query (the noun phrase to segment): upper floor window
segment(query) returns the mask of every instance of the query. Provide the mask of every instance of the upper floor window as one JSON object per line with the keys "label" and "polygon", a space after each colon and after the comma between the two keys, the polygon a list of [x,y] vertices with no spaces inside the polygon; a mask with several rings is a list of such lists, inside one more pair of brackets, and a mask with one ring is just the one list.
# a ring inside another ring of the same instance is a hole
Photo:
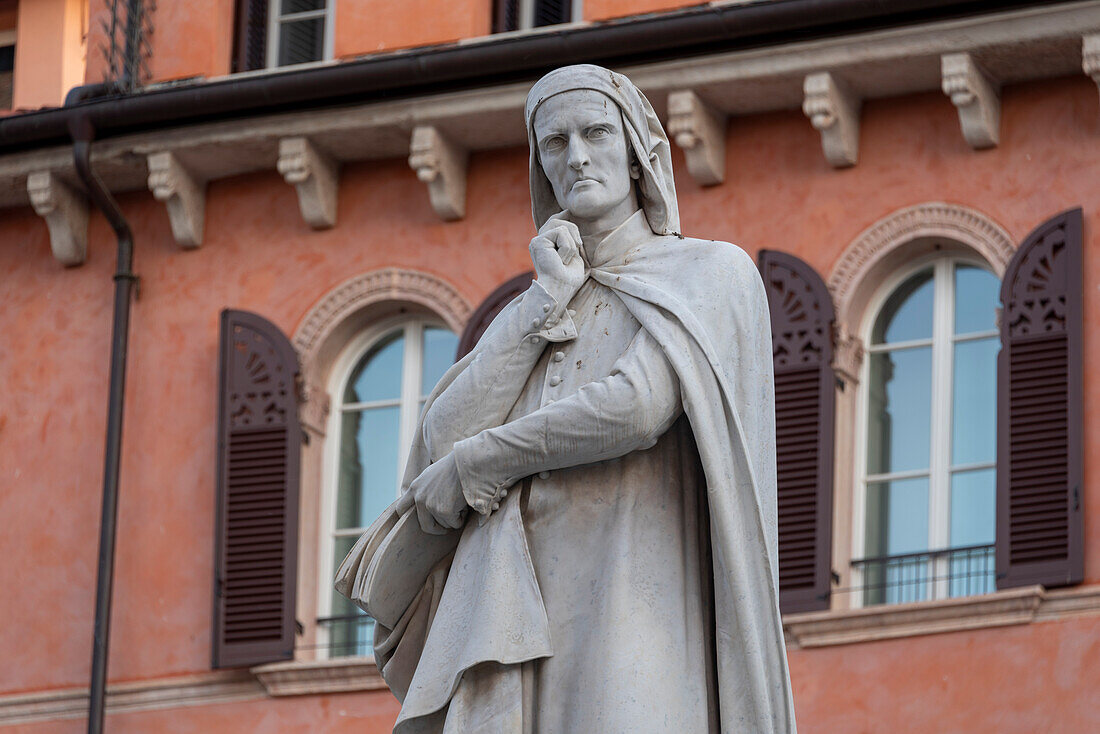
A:
{"label": "upper floor window", "polygon": [[331,57],[331,20],[332,0],[270,0],[268,41],[267,48],[267,67],[276,67],[322,60]]}
{"label": "upper floor window", "polygon": [[[319,578],[329,580],[356,540],[397,496],[408,451],[422,406],[436,383],[453,361],[459,338],[438,321],[416,318],[389,322],[366,331],[350,343],[336,363],[331,394],[334,398],[326,444],[324,527]],[[348,600],[333,590],[331,584],[321,584],[319,607],[319,644],[331,656],[372,655],[373,622]]]}
{"label": "upper floor window", "polygon": [[237,0],[235,45],[232,71],[248,71],[324,60],[332,57],[333,37],[333,0]]}
{"label": "upper floor window", "polygon": [[863,604],[892,603],[984,593],[994,590],[996,411],[996,359],[999,343],[996,319],[999,285],[997,277],[974,262],[954,257],[939,257],[903,274],[885,287],[870,324],[864,384],[862,502],[857,502],[857,528],[862,528],[853,565],[857,586],[863,587]]}
{"label": "upper floor window", "polygon": [[522,30],[570,22],[582,18],[582,0],[495,0],[493,32],[500,32]]}

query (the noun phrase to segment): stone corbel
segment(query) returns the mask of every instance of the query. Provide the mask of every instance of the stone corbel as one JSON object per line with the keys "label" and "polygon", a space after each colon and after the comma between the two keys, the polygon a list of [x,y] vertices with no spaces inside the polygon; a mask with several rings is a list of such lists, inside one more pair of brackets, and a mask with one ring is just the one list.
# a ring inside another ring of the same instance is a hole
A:
{"label": "stone corbel", "polygon": [[1100,87],[1100,33],[1083,36],[1082,53],[1083,62],[1082,66],[1085,73],[1092,78],[1095,83]]}
{"label": "stone corbel", "polygon": [[860,115],[862,100],[829,72],[820,72],[805,76],[803,110],[815,129],[821,133],[823,151],[828,162],[835,167],[841,168],[856,165],[858,158]]}
{"label": "stone corbel", "polygon": [[30,173],[27,179],[27,189],[34,211],[46,220],[50,236],[51,249],[56,259],[66,266],[81,265],[86,259],[88,208],[86,197],[49,170]]}
{"label": "stone corbel", "polygon": [[705,103],[691,89],[671,92],[668,97],[668,133],[683,150],[689,172],[700,185],[706,186],[723,183],[725,174],[725,144],[726,116],[718,112]]}
{"label": "stone corbel", "polygon": [[454,221],[462,219],[465,213],[467,161],[469,152],[449,140],[434,126],[421,125],[413,128],[410,148],[409,165],[416,173],[419,180],[427,184],[432,207],[439,216],[446,221]]}
{"label": "stone corbel", "polygon": [[957,108],[964,137],[973,148],[980,149],[994,147],[998,144],[1001,112],[998,86],[979,66],[969,53],[952,53],[941,56],[942,82],[943,91]]}
{"label": "stone corbel", "polygon": [[858,384],[860,380],[861,369],[865,353],[863,342],[859,337],[848,333],[841,328],[838,336],[835,348],[833,365],[835,373],[846,382],[853,385]]}
{"label": "stone corbel", "polygon": [[296,187],[301,214],[308,225],[314,229],[326,229],[335,226],[336,222],[339,167],[335,161],[321,151],[306,137],[293,137],[280,139],[277,169],[286,182]]}
{"label": "stone corbel", "polygon": [[157,200],[166,203],[173,235],[178,244],[186,248],[196,248],[201,245],[203,236],[206,182],[186,169],[173,152],[163,151],[148,155],[148,186]]}

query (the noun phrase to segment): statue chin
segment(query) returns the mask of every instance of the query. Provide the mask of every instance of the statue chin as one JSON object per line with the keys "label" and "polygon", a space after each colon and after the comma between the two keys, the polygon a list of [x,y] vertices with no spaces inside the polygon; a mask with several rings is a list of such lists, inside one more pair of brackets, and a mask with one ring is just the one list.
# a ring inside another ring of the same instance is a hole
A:
{"label": "statue chin", "polygon": [[624,207],[624,203],[630,198],[629,192],[624,196],[612,199],[606,196],[606,191],[589,191],[575,192],[568,196],[562,207],[570,212],[570,218],[576,221],[587,221],[594,222],[603,218],[621,208],[625,209],[623,219],[633,213],[635,207]]}

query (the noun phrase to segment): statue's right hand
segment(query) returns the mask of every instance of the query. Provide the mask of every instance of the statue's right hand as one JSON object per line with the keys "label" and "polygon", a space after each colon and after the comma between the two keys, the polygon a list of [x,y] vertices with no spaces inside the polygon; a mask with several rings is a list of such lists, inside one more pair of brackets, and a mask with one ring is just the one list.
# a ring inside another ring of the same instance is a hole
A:
{"label": "statue's right hand", "polygon": [[585,279],[585,265],[579,253],[581,238],[579,230],[575,224],[558,215],[549,219],[540,229],[538,234],[531,240],[530,251],[538,281],[563,308],[573,297]]}

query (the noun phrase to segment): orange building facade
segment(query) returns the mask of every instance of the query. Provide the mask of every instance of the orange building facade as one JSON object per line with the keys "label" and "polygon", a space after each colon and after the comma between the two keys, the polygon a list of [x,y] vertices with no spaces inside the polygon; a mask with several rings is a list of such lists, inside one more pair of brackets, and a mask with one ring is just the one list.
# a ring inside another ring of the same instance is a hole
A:
{"label": "orange building facade", "polygon": [[[430,383],[496,289],[531,269],[527,247],[532,235],[522,103],[529,84],[557,64],[590,61],[622,70],[647,94],[670,132],[684,233],[793,256],[826,295],[815,311],[832,355],[820,366],[835,384],[814,445],[807,592],[783,608],[797,718],[802,733],[1100,731],[1100,382],[1087,366],[1100,361],[1100,3],[901,3],[891,11],[860,3],[585,0],[569,6],[556,24],[522,28],[544,6],[517,4],[513,18],[489,0],[304,2],[298,17],[266,4],[261,48],[245,48],[250,2],[159,2],[146,21],[144,69],[132,83],[62,105],[72,86],[119,81],[104,29],[120,17],[105,0],[0,2],[0,38],[13,41],[12,111],[0,120],[0,250],[4,344],[0,349],[0,502],[4,624],[0,629],[0,727],[31,734],[79,732],[87,728],[117,237],[74,169],[70,122],[85,112],[97,127],[90,160],[132,230],[137,293],[131,305],[106,698],[106,732],[386,732],[400,707],[377,673],[358,619],[338,633],[347,610],[331,599],[333,567],[357,523],[344,517],[348,491],[360,520],[384,504],[420,398],[414,382]],[[239,665],[217,660],[219,455],[219,314],[227,307],[259,314],[285,335],[297,354],[294,409],[303,434],[294,498],[293,644],[268,660]],[[1069,306],[1031,308],[1066,328],[1067,355],[1034,368],[1066,371],[1064,391],[1046,394],[995,360],[1017,321],[1000,288],[1018,276],[1018,295],[1041,290]],[[1048,505],[1039,514],[1014,516],[1022,455],[1011,453],[1043,431],[1038,451]],[[1058,558],[1037,571],[1007,545],[1036,524]],[[1066,401],[1065,412],[1027,426],[1017,392]],[[392,409],[372,436],[367,413]]]}

